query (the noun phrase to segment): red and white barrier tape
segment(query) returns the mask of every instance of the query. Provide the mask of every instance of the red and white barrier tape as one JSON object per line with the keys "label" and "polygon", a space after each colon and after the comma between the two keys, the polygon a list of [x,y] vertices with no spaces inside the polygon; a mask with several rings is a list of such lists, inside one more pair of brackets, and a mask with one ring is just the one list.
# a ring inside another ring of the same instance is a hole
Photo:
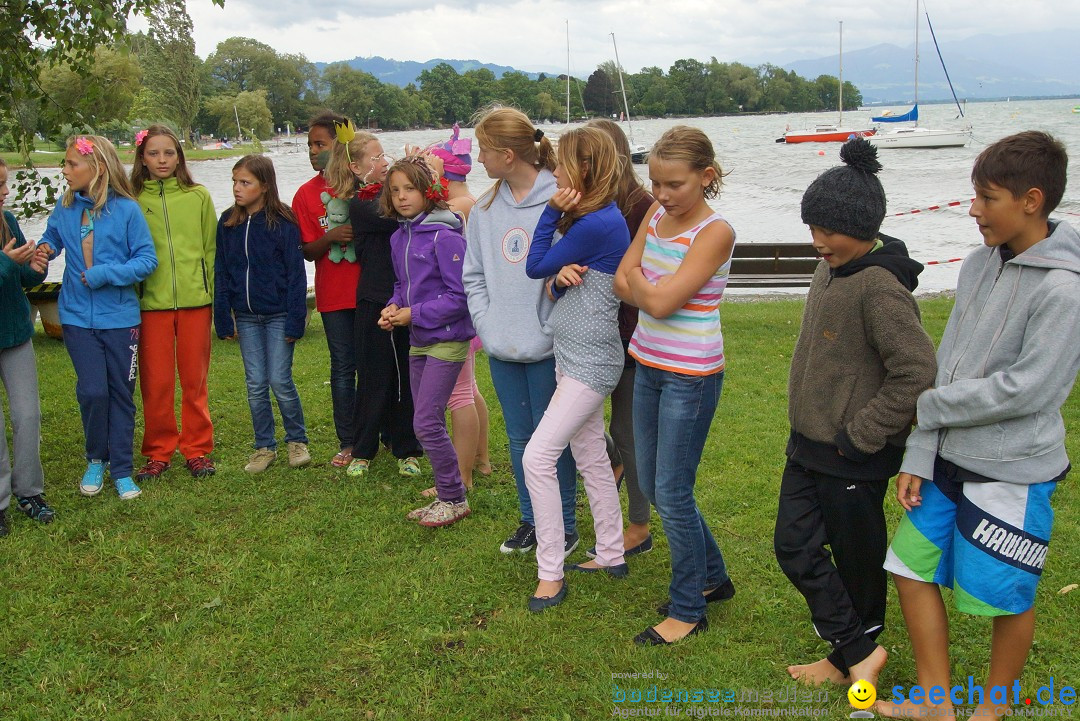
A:
{"label": "red and white barrier tape", "polygon": [[924,208],[911,210],[909,211],[892,214],[892,217],[919,214],[924,212],[935,211],[951,207],[956,207],[971,203],[975,198],[970,198],[972,199],[964,200],[952,201],[945,203]]}
{"label": "red and white barrier tape", "polygon": [[961,257],[943,260],[939,260],[927,261],[923,264],[927,266],[935,265],[939,265],[963,261],[965,259]]}

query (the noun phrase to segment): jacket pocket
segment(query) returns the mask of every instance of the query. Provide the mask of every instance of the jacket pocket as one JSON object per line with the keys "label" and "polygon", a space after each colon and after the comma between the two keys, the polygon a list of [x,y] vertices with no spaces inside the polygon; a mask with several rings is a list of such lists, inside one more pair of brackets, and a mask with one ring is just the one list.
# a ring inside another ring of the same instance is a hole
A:
{"label": "jacket pocket", "polygon": [[207,271],[206,266],[205,259],[201,259],[200,262],[201,274],[204,292],[209,293],[209,289]]}
{"label": "jacket pocket", "polygon": [[942,449],[957,455],[976,459],[996,461],[1013,461],[1037,455],[1063,442],[1064,432],[1063,424],[1060,431],[1045,426],[1042,431],[1042,438],[1038,438],[1039,414],[1031,414],[1022,417],[1008,419],[1001,422],[971,427],[956,427],[948,429],[942,444]]}

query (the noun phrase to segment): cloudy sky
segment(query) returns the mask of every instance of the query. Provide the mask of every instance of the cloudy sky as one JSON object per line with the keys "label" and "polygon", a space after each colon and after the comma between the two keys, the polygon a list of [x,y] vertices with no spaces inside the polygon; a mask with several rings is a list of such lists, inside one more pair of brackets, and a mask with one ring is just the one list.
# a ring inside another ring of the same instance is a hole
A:
{"label": "cloudy sky", "polygon": [[[309,60],[329,62],[373,55],[420,62],[433,58],[471,59],[530,70],[566,67],[566,23],[568,19],[572,74],[585,77],[600,63],[614,58],[610,33],[615,33],[623,66],[632,73],[647,65],[667,68],[679,58],[780,64],[798,59],[835,54],[838,42],[838,21],[843,21],[845,49],[860,49],[881,43],[912,44],[914,3],[895,0],[889,2],[798,0],[525,0],[457,0],[453,6],[417,0],[395,2],[364,0],[226,0],[224,10],[206,0],[187,0],[194,24],[197,53],[204,58],[225,38],[238,35],[255,38],[284,53],[303,53]],[[1080,32],[1080,3],[1073,0],[927,0],[927,8],[941,42],[984,33],[995,34],[1071,28]]]}

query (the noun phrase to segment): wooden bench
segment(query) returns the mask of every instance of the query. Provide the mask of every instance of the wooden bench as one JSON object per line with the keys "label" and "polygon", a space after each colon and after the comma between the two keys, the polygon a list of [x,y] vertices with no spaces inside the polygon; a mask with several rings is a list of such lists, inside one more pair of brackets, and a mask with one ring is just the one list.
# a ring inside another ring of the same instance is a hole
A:
{"label": "wooden bench", "polygon": [[820,260],[819,255],[810,243],[786,243],[782,242],[754,243],[735,243],[727,288],[755,288],[808,287]]}

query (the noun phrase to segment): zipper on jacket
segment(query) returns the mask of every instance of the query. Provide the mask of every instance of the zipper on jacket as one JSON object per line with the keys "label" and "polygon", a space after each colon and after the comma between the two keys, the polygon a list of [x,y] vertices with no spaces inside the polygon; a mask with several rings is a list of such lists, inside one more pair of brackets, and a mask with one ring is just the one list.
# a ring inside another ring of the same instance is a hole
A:
{"label": "zipper on jacket", "polygon": [[250,299],[250,259],[248,247],[248,241],[251,218],[249,213],[245,225],[244,245],[245,255],[245,296],[249,312],[254,313]]}
{"label": "zipper on jacket", "polygon": [[176,268],[175,257],[167,206],[165,199],[164,183],[163,180],[159,180],[159,192],[165,223],[166,236],[169,250],[171,268],[173,308],[175,311],[178,307],[178,301],[176,275]]}
{"label": "zipper on jacket", "polygon": [[404,261],[407,282],[406,289],[406,301],[411,309],[412,304],[411,299],[411,276],[409,266],[409,253],[411,248],[412,234],[412,223],[407,221],[406,226],[408,230],[408,238],[405,250]]}

